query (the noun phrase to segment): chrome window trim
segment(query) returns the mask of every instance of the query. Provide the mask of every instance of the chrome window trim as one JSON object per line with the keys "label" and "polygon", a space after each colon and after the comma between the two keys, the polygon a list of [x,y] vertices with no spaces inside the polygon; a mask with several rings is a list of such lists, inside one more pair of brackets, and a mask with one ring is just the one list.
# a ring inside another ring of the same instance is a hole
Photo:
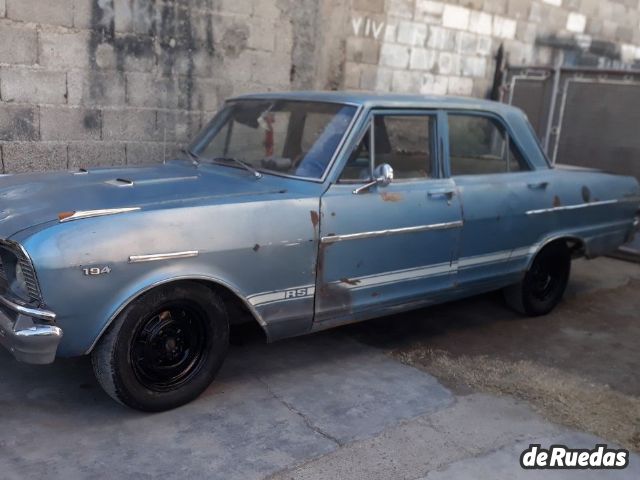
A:
{"label": "chrome window trim", "polygon": [[177,259],[197,257],[199,255],[199,251],[184,251],[182,252],[174,252],[162,254],[155,254],[137,255],[129,256],[129,263],[139,263],[155,261],[160,261],[173,259]]}
{"label": "chrome window trim", "polygon": [[141,207],[127,207],[125,208],[102,209],[96,210],[76,211],[70,216],[59,220],[60,223],[64,223],[81,219],[92,218],[96,217],[112,215],[137,211],[141,210]]}
{"label": "chrome window trim", "polygon": [[362,232],[350,234],[326,236],[321,238],[321,243],[329,244],[344,241],[381,237],[398,234],[413,233],[435,230],[442,230],[446,229],[459,228],[463,227],[463,221],[460,220],[456,221],[416,226],[399,228],[374,231]]}
{"label": "chrome window trim", "polygon": [[31,317],[49,321],[55,321],[56,317],[56,314],[50,311],[46,310],[28,307],[15,302],[5,297],[0,295],[0,303],[12,310],[24,315]]}

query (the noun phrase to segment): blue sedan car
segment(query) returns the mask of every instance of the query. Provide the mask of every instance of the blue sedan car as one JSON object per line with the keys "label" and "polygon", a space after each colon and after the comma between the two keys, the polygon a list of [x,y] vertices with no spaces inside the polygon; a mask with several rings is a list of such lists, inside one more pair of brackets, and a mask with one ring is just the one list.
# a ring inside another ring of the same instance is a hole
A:
{"label": "blue sedan car", "polygon": [[525,315],[536,316],[550,312],[561,300],[570,274],[571,258],[605,255],[631,239],[638,225],[639,185],[635,179],[586,169],[551,167],[521,110],[482,100],[437,97],[305,92],[244,96],[229,100],[180,158],[157,166],[4,176],[0,180],[0,342],[20,361],[44,364],[59,356],[91,355],[97,379],[113,398],[130,407],[153,412],[173,408],[194,399],[212,382],[227,352],[230,323],[256,321],[271,341],[503,288],[508,305]]}

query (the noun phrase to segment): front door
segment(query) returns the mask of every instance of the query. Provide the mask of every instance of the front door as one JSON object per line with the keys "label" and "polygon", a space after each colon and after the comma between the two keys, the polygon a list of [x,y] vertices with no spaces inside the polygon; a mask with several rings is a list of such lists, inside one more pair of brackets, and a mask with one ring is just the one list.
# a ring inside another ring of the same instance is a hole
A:
{"label": "front door", "polygon": [[[400,111],[375,111],[346,164],[339,181],[331,186],[321,199],[321,239],[316,286],[315,327],[329,326],[376,315],[385,307],[400,307],[424,300],[433,294],[451,289],[454,285],[459,235],[462,224],[460,204],[453,180],[441,178],[441,153],[437,114],[432,112]],[[394,180],[388,186],[376,185],[369,188],[358,189],[371,180],[375,169],[382,164],[389,164],[394,170]]]}

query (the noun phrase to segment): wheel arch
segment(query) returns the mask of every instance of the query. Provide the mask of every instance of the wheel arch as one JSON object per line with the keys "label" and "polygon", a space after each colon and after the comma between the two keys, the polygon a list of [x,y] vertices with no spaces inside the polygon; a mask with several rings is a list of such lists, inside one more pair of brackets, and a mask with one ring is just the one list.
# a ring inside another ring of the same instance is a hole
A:
{"label": "wheel arch", "polygon": [[561,242],[566,244],[570,251],[572,259],[588,256],[586,240],[576,234],[559,234],[547,238],[538,244],[536,249],[530,257],[527,264],[526,271],[530,269],[534,260],[542,250],[552,244]]}
{"label": "wheel arch", "polygon": [[226,282],[217,278],[201,275],[187,275],[177,277],[167,278],[150,283],[139,289],[118,306],[110,316],[102,328],[85,353],[90,354],[112,324],[119,315],[133,302],[141,296],[158,287],[170,284],[193,281],[208,287],[222,295],[223,301],[227,304],[232,301],[234,306],[243,309],[248,312],[251,318],[260,325],[267,339],[269,339],[269,334],[266,322],[252,304],[242,295],[238,289]]}

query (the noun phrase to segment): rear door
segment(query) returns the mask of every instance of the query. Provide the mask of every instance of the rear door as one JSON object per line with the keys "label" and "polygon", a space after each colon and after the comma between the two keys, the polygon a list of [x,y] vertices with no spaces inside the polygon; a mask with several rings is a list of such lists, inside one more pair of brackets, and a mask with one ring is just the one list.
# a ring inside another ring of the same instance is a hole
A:
{"label": "rear door", "polygon": [[[431,111],[373,111],[366,128],[362,131],[338,182],[330,187],[321,200],[321,240],[316,289],[315,323],[326,325],[342,323],[351,319],[372,316],[385,306],[400,306],[452,288],[455,281],[455,266],[461,223],[460,203],[452,179],[440,178],[443,140],[438,125],[438,113]],[[395,178],[388,186],[373,186],[356,194],[356,189],[371,180],[373,169],[381,164],[390,164],[394,170]]]}
{"label": "rear door", "polygon": [[455,182],[462,202],[464,226],[462,230],[458,263],[458,280],[461,287],[498,285],[515,279],[521,274],[523,261],[535,244],[541,233],[526,212],[542,202],[548,185],[548,171],[534,171],[501,118],[486,112],[453,111],[448,113],[448,167],[451,177]]}

